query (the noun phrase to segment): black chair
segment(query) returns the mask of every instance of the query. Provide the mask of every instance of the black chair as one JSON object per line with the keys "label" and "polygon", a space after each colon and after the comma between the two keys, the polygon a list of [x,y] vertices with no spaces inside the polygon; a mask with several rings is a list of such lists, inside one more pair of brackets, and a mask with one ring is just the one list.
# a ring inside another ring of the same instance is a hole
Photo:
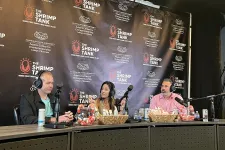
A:
{"label": "black chair", "polygon": [[19,104],[15,106],[14,107],[14,119],[16,124],[19,125],[21,124],[20,113],[20,105]]}

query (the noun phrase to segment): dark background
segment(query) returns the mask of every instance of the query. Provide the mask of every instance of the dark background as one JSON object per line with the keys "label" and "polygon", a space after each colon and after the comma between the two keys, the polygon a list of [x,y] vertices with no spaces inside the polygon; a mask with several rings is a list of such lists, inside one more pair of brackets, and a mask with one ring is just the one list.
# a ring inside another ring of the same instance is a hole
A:
{"label": "dark background", "polygon": [[[192,45],[191,78],[191,97],[202,97],[215,94],[221,93],[221,82],[220,78],[221,70],[221,66],[223,66],[220,61],[221,54],[220,45],[220,30],[224,25],[224,19],[221,14],[221,12],[225,12],[225,2],[220,1],[216,0],[211,1],[209,0],[154,0],[153,3],[159,5],[164,6],[176,12],[188,12],[192,14]],[[9,95],[7,100],[5,99],[3,100],[2,93],[0,93],[0,100],[8,102],[0,105],[12,105],[12,101],[11,102],[10,97],[15,97],[12,93],[23,93],[27,91],[23,91],[17,86],[7,81],[7,78],[14,78],[11,76],[19,74],[17,72],[13,72],[2,70],[1,69],[0,76],[12,85],[6,94]],[[204,100],[194,101],[190,103],[201,113],[201,109],[209,108],[209,101],[205,99]],[[9,52],[8,55],[0,56],[1,61],[5,63],[0,64],[2,68],[6,67],[9,62],[13,62],[18,61],[11,57],[12,56]],[[217,116],[221,116],[220,111],[218,111],[220,107],[220,98],[215,99]],[[12,124],[12,121],[12,114],[4,114],[4,112],[8,110],[6,106],[5,109],[0,111],[2,113],[0,116],[8,117]],[[13,24],[16,19],[12,14],[19,10],[13,9],[7,14],[9,18],[13,18],[11,23]],[[12,28],[12,36],[18,35],[19,31],[19,28]],[[9,28],[6,23],[0,22],[0,28]],[[12,52],[17,53],[17,57],[21,54],[21,58],[25,56],[18,50],[16,52],[14,48]],[[26,82],[23,82],[24,86],[29,86],[32,82],[27,80]],[[1,122],[2,125],[8,125],[9,123],[5,122]],[[15,41],[11,44],[13,48],[13,45],[20,41]],[[19,95],[17,99],[13,101],[19,102]],[[25,5],[18,2],[18,6],[21,5]],[[55,10],[56,12],[61,13],[60,10]],[[4,89],[4,84],[0,89]],[[4,1],[0,0],[0,4]],[[55,66],[55,62],[53,62],[53,66]],[[17,78],[19,80],[25,80]],[[3,51],[0,53],[4,53]]]}
{"label": "dark background", "polygon": [[[223,67],[223,63],[220,62],[221,55],[220,42],[220,30],[224,25],[224,19],[221,14],[225,12],[225,1],[219,0],[165,0],[152,0],[151,2],[155,4],[164,6],[174,10],[175,11],[188,12],[192,13],[192,46],[191,77],[191,97],[202,97],[216,94],[221,93],[221,79],[220,81],[221,68]],[[209,102],[205,99],[202,100],[191,102],[197,110],[202,111],[200,109],[209,108]],[[221,111],[218,111],[220,107],[220,102],[221,98],[218,97],[215,101],[216,111],[216,116],[221,118]]]}

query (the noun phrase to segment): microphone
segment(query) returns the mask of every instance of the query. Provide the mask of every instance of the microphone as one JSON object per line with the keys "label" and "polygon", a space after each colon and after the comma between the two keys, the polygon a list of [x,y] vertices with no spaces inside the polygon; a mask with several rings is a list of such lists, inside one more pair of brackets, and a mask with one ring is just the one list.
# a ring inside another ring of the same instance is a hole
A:
{"label": "microphone", "polygon": [[57,97],[56,99],[54,111],[55,117],[58,123],[59,114],[60,110],[60,103]]}
{"label": "microphone", "polygon": [[175,100],[180,104],[186,107],[188,107],[188,104],[185,103],[184,100],[179,99],[181,98],[175,97]]}
{"label": "microphone", "polygon": [[55,94],[54,95],[55,102],[54,113],[56,120],[56,122],[54,123],[45,124],[44,127],[48,128],[59,129],[64,128],[66,127],[66,123],[59,123],[59,119],[60,107],[60,97],[61,89],[63,86],[63,84],[58,84],[56,87],[57,89]]}
{"label": "microphone", "polygon": [[125,98],[127,99],[128,95],[129,92],[132,91],[133,87],[133,85],[129,85],[129,88],[128,86],[127,90],[122,97],[118,100],[117,99],[116,105],[119,106],[120,106],[120,104],[124,97]]}

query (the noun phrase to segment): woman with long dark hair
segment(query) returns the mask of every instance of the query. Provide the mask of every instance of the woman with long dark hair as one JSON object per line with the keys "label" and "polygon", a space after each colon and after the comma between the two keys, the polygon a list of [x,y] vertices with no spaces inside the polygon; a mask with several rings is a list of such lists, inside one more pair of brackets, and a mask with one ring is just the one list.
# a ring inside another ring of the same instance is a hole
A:
{"label": "woman with long dark hair", "polygon": [[[100,92],[100,97],[98,99],[94,100],[93,101],[91,97],[89,100],[91,104],[93,108],[94,107],[95,107],[95,111],[99,112],[100,114],[104,114],[104,112],[102,111],[110,112],[111,109],[112,113],[117,112],[118,112],[117,107],[115,105],[115,99],[114,97],[116,92],[115,91],[115,86],[112,82],[108,81],[106,81],[101,85]],[[125,100],[124,98],[121,102],[120,111],[119,109],[120,114],[122,113],[125,106]]]}

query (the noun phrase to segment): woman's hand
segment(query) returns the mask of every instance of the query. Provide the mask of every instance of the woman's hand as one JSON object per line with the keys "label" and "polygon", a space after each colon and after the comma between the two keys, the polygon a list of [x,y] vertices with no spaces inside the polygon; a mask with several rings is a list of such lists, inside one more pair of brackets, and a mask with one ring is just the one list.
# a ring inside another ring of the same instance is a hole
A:
{"label": "woman's hand", "polygon": [[121,112],[124,108],[126,104],[126,98],[123,98],[120,104],[120,110]]}

